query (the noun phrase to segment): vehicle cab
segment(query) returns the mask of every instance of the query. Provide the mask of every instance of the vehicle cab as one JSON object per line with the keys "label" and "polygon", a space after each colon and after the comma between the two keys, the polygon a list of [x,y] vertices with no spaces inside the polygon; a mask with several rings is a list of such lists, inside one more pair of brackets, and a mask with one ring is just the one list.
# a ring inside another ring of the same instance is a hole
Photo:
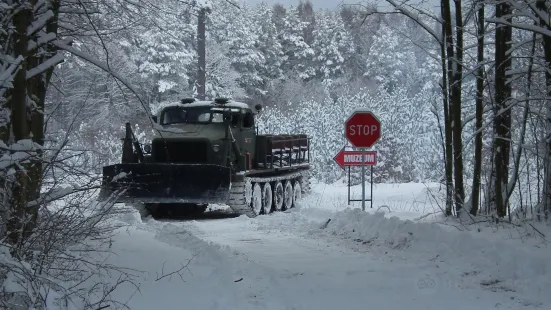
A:
{"label": "vehicle cab", "polygon": [[164,105],[153,119],[159,126],[150,149],[153,162],[200,163],[226,164],[229,156],[231,164],[244,165],[241,161],[246,160],[254,155],[255,135],[255,115],[262,109],[258,104],[253,111],[246,103],[233,101],[223,98],[218,98],[213,101],[197,101],[192,98],[186,98],[177,103],[172,103]]}

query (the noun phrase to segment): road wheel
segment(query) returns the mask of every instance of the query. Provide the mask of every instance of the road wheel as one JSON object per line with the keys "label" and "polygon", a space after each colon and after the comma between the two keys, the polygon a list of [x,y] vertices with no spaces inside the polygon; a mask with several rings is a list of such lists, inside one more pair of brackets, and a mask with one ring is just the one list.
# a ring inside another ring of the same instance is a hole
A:
{"label": "road wheel", "polygon": [[257,215],[261,214],[263,202],[262,204],[262,191],[261,186],[257,183],[255,183],[253,187],[252,194],[252,208],[255,214]]}
{"label": "road wheel", "polygon": [[298,200],[299,201],[302,197],[302,191],[301,186],[299,181],[298,180],[294,182],[293,191],[293,207],[295,207]]}
{"label": "road wheel", "polygon": [[246,180],[244,190],[245,202],[246,204],[250,204],[252,201],[252,195],[253,187],[251,182]]}
{"label": "road wheel", "polygon": [[282,211],[284,199],[284,191],[282,183],[279,181],[277,181],[273,190],[273,199],[274,207],[275,211]]}
{"label": "road wheel", "polygon": [[271,186],[269,182],[266,182],[263,187],[262,192],[262,197],[264,214],[268,214],[272,212],[272,201],[273,199],[272,190]]}
{"label": "road wheel", "polygon": [[293,207],[293,189],[292,182],[289,180],[285,182],[284,191],[284,195],[283,199],[285,211]]}

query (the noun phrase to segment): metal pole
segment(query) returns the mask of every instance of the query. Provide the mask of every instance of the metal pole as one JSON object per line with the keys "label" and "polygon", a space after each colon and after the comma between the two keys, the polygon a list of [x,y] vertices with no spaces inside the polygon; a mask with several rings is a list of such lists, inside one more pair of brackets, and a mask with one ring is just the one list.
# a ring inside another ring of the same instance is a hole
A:
{"label": "metal pole", "polygon": [[370,194],[371,198],[371,208],[373,208],[373,172],[374,168],[372,164],[371,166],[371,180],[370,178],[371,184],[371,190]]}
{"label": "metal pole", "polygon": [[351,178],[351,168],[349,165],[348,170],[348,185],[347,183],[348,191],[348,205],[350,205],[350,194]]}
{"label": "metal pole", "polygon": [[362,148],[361,151],[362,155],[361,159],[362,157],[362,211],[365,211],[365,148]]}

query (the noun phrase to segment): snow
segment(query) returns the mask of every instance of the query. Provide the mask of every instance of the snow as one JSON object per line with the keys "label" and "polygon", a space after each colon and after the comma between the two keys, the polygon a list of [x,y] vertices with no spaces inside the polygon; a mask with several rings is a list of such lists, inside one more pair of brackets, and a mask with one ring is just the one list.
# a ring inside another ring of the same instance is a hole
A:
{"label": "snow", "polygon": [[45,201],[49,201],[47,202],[59,200],[63,201],[60,199],[78,191],[80,189],[73,187],[75,186],[61,186],[59,187],[54,189],[42,195],[39,199],[30,201],[28,203],[29,206],[34,206],[44,202]]}
{"label": "snow", "polygon": [[0,169],[5,169],[15,164],[19,164],[23,163],[32,158],[32,157],[33,156],[26,152],[17,152],[13,153],[7,153],[3,154],[0,158]]}
{"label": "snow", "polygon": [[212,1],[210,0],[196,0],[196,4],[199,8],[212,9],[213,5]]}
{"label": "snow", "polygon": [[[232,1],[198,0],[191,9],[186,1],[161,1],[153,9],[130,0],[131,7],[117,8],[117,27],[126,31],[106,31],[72,23],[72,16],[97,15],[99,23],[114,26],[106,7],[60,7],[55,34],[46,25],[55,18],[48,1],[38,0],[23,30],[28,36],[28,57],[39,56],[44,62],[26,71],[27,78],[37,77],[56,66],[56,74],[46,84],[48,96],[41,100],[47,120],[43,151],[29,140],[12,143],[16,136],[9,108],[0,109],[0,122],[8,134],[0,144],[0,170],[5,170],[3,179],[22,170],[20,165],[44,153],[46,182],[40,200],[59,199],[39,210],[47,215],[71,213],[95,223],[102,215],[78,207],[92,182],[91,171],[99,172],[104,164],[120,162],[120,125],[128,120],[149,128],[141,119],[146,105],[197,95],[196,36],[198,7],[210,7],[206,47],[206,97],[248,98],[248,102],[268,102],[257,124],[263,133],[304,133],[310,136],[308,158],[312,176],[329,183],[338,180],[346,173],[331,161],[346,142],[342,132],[343,121],[357,108],[372,110],[383,123],[385,134],[376,146],[379,162],[371,178],[383,183],[442,179],[444,156],[440,137],[444,114],[441,101],[442,64],[437,43],[445,43],[434,25],[439,15],[401,1],[386,0],[395,14],[365,16],[363,7],[314,12],[305,4],[282,11],[265,4],[236,6]],[[347,188],[340,182],[314,185],[314,192],[292,211],[249,219],[245,217],[183,221],[140,220],[133,212],[117,219],[126,226],[115,239],[110,263],[136,270],[136,286],[124,286],[112,294],[123,303],[129,300],[129,308],[261,309],[374,308],[391,309],[464,308],[468,309],[549,307],[550,298],[540,288],[549,288],[549,254],[546,241],[550,228],[516,218],[515,224],[494,224],[479,216],[476,224],[443,218],[436,200],[443,196],[438,184],[375,184],[374,207],[362,212],[346,203]],[[540,185],[542,167],[550,161],[532,150],[542,144],[539,138],[549,127],[533,112],[526,142],[515,117],[510,141],[528,151],[509,182],[518,186],[511,199],[514,214],[537,214],[545,203],[549,172]],[[551,34],[544,26],[530,25],[533,20],[548,20],[549,13],[511,0],[516,16],[512,41],[515,61],[509,73],[529,74],[532,61],[528,46],[532,34]],[[24,58],[13,47],[13,15],[8,14],[0,33],[7,38],[0,65],[0,106],[13,106],[7,94]],[[475,19],[466,17],[464,50],[467,63],[451,65],[475,69],[477,64],[492,71],[493,27],[489,27],[484,61],[475,63]],[[540,99],[546,81],[536,74],[533,79],[516,79],[514,100],[529,100],[533,111],[551,108],[547,101]],[[12,274],[0,272],[3,293],[20,291],[45,299],[50,309],[63,292],[44,293]],[[467,79],[462,89],[466,95],[461,113],[465,134],[474,132],[474,79]],[[466,179],[473,173],[472,138],[462,144]],[[152,124],[158,135],[184,132],[180,129]],[[18,11],[18,5],[1,4],[2,11]],[[214,106],[211,101],[203,101],[181,106]],[[485,131],[484,147],[490,146],[493,136]],[[249,108],[244,103],[230,102],[227,107]],[[40,106],[29,88],[29,104]],[[0,270],[8,252],[0,248]],[[53,47],[64,52],[42,57]],[[29,275],[38,271],[27,265],[22,270]],[[509,24],[506,20],[489,18],[487,22]],[[490,167],[491,156],[485,156],[482,167]],[[179,270],[171,278],[157,274]],[[353,183],[358,181],[358,171],[353,169]],[[134,132],[146,140],[144,129]],[[359,188],[355,186],[352,195],[358,199]],[[40,245],[51,253],[49,242]],[[214,206],[224,215],[225,206]],[[535,73],[543,64],[535,61]],[[55,232],[50,240],[58,246]],[[34,257],[44,260],[39,250]],[[134,5],[144,14],[135,14]],[[489,192],[485,185],[480,196]],[[37,201],[24,201],[31,207]],[[92,246],[95,255],[102,250]]]}
{"label": "snow", "polygon": [[245,103],[231,100],[224,104],[217,104],[213,101],[197,101],[190,103],[183,104],[180,102],[165,102],[161,103],[157,109],[158,113],[164,109],[170,107],[180,107],[184,108],[189,107],[225,107],[232,108],[249,109],[250,107]]}
{"label": "snow", "polygon": [[[130,309],[195,309],[491,309],[549,309],[551,298],[544,290],[551,284],[551,269],[547,262],[551,252],[542,239],[535,235],[527,236],[525,231],[483,224],[464,226],[441,217],[432,197],[438,196],[439,184],[374,184],[374,206],[363,212],[356,208],[361,203],[353,203],[352,208],[346,206],[347,187],[340,181],[333,184],[312,184],[312,193],[304,197],[298,208],[252,219],[245,217],[215,219],[207,217],[190,221],[140,219],[137,212],[124,215],[118,219],[126,225],[114,239],[112,250],[116,253],[106,262],[135,270],[138,286],[124,284],[114,292],[116,298],[125,302]],[[228,211],[227,206],[214,206],[221,215]],[[356,185],[351,191],[354,198],[362,191]],[[546,232],[545,227],[539,227],[539,231]]]}
{"label": "snow", "polygon": [[28,27],[27,31],[27,35],[31,35],[37,31],[44,28],[48,21],[55,17],[55,16],[53,12],[54,11],[48,10],[46,12],[42,14]]}
{"label": "snow", "polygon": [[113,177],[111,181],[114,182],[124,178],[128,175],[126,172],[122,172],[117,175]]}
{"label": "snow", "polygon": [[220,107],[241,108],[246,109],[250,107],[245,103],[240,102],[236,101],[231,101],[231,100],[224,104],[217,104],[212,101],[196,101],[192,103],[186,104],[183,106],[192,107],[211,106],[216,107]]}
{"label": "snow", "polygon": [[65,56],[63,53],[59,52],[56,55],[48,59],[36,67],[33,68],[27,71],[26,79],[30,79],[37,75],[41,74],[53,68],[58,64],[64,61]]}

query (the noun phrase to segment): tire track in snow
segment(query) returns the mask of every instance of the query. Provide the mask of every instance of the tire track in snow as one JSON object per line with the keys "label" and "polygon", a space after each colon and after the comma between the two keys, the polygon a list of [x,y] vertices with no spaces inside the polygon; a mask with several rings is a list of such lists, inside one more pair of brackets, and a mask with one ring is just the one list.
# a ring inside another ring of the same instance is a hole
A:
{"label": "tire track in snow", "polygon": [[[180,225],[176,222],[162,223],[152,220],[150,225],[157,229],[156,238],[161,241],[173,246],[189,249],[190,247],[195,248],[194,252],[202,252],[195,260],[204,259],[218,267],[212,271],[211,276],[224,280],[224,283],[215,288],[222,290],[232,290],[235,298],[230,304],[223,304],[213,301],[220,309],[274,309],[293,310],[297,309],[288,302],[288,298],[282,294],[285,290],[276,279],[265,273],[264,269],[251,262],[244,264],[242,256],[228,248],[197,237],[194,232],[185,225]],[[247,307],[243,308],[243,300],[247,301]]]}
{"label": "tire track in snow", "polygon": [[[267,222],[259,219],[253,220],[241,217],[232,219],[208,221],[194,221],[177,223],[196,237],[239,254],[235,257],[248,263],[245,272],[260,275],[257,279],[264,294],[278,293],[272,297],[282,298],[293,302],[286,303],[287,309],[336,309],[344,307],[348,309],[380,308],[437,309],[487,309],[495,307],[497,301],[502,309],[519,309],[519,303],[504,294],[496,294],[481,291],[476,288],[452,287],[462,281],[445,270],[417,260],[412,261],[389,258],[381,259],[378,254],[361,251],[355,251],[348,245],[338,243],[338,239],[321,239],[304,233],[309,228],[299,227],[290,230],[289,223],[281,223],[278,230],[275,222],[270,223],[268,230],[263,225]],[[424,288],[419,282],[428,278],[436,280],[437,287]],[[282,214],[268,221],[289,220],[290,214]],[[528,310],[532,307],[521,307]]]}

